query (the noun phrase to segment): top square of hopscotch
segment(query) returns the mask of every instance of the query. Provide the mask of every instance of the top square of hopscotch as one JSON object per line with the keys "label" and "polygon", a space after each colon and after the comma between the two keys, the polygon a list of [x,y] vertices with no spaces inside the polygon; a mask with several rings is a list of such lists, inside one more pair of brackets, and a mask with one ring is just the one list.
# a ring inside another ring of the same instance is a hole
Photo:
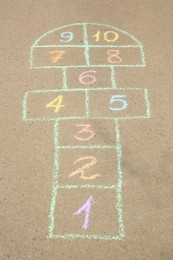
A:
{"label": "top square of hopscotch", "polygon": [[[75,23],[50,30],[39,37],[34,43],[31,48],[30,55],[30,68],[34,69],[45,68],[58,68],[87,67],[85,66],[94,67],[111,67],[109,66],[118,67],[145,67],[145,57],[143,47],[139,40],[138,40],[132,35],[124,31],[112,26],[94,23]],[[106,53],[111,50],[116,50],[120,51],[123,58],[122,62],[108,63],[105,57]],[[65,59],[60,59],[59,61],[52,64],[48,53],[56,51],[66,52]]]}

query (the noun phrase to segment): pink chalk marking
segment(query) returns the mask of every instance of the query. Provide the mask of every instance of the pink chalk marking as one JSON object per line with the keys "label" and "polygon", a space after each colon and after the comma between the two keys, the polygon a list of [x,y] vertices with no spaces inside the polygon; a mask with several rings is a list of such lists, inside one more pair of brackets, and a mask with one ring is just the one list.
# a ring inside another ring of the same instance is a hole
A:
{"label": "pink chalk marking", "polygon": [[85,141],[90,140],[94,135],[95,137],[95,133],[90,129],[88,129],[92,126],[89,124],[76,124],[76,126],[81,128],[81,129],[78,133],[78,134],[87,133],[89,134],[89,136],[84,138],[81,137],[76,135],[75,136],[74,135],[75,139],[82,141]]}
{"label": "pink chalk marking", "polygon": [[84,210],[85,212],[85,213],[83,225],[83,227],[82,225],[83,229],[87,229],[88,227],[89,219],[90,215],[91,205],[93,201],[93,196],[91,195],[83,206],[76,211],[73,215],[80,215]]}
{"label": "pink chalk marking", "polygon": [[94,70],[88,70],[90,71],[86,71],[81,74],[80,75],[78,78],[79,82],[84,85],[91,84],[95,83],[96,82],[96,78],[95,75],[90,74],[93,73],[95,74],[97,72]]}

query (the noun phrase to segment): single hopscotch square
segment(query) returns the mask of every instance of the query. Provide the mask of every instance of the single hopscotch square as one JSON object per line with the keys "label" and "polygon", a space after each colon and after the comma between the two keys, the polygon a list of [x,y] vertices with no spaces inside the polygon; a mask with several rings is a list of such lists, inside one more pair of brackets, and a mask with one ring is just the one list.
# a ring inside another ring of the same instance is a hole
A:
{"label": "single hopscotch square", "polygon": [[[87,147],[91,147],[91,149],[102,149],[106,148],[109,149],[114,147],[116,143],[116,140],[115,135],[111,135],[113,134],[111,133],[115,131],[115,123],[113,120],[91,119],[85,119],[81,120],[79,119],[75,120],[63,120],[59,122],[59,128],[63,130],[59,132],[59,146],[61,147],[63,146],[65,150],[66,148],[75,149],[81,147],[81,149],[87,146]],[[65,129],[70,129],[70,130],[67,135]]]}
{"label": "single hopscotch square", "polygon": [[[110,187],[118,184],[117,159],[117,153],[115,143],[113,148],[108,146],[104,147],[87,147],[83,146],[75,148],[71,147],[63,147],[59,149],[59,168],[58,181],[58,185],[65,186],[73,186],[77,185],[78,187],[83,186],[87,186],[87,187],[96,185],[101,186]],[[67,155],[70,154],[70,156]]]}
{"label": "single hopscotch square", "polygon": [[57,194],[56,208],[55,208],[52,238],[75,238],[79,237],[84,238],[90,238],[110,240],[120,240],[123,236],[123,231],[121,227],[121,213],[117,198],[118,194],[115,188],[109,189],[90,189],[58,189]]}
{"label": "single hopscotch square", "polygon": [[109,67],[100,67],[102,68],[95,67],[91,67],[85,66],[87,67],[79,68],[71,68],[67,69],[67,77],[66,75],[67,80],[66,84],[69,89],[74,89],[74,88],[78,89],[83,88],[91,89],[94,88],[112,88],[112,77],[116,76],[114,75],[116,71],[111,71],[114,70],[111,66]]}

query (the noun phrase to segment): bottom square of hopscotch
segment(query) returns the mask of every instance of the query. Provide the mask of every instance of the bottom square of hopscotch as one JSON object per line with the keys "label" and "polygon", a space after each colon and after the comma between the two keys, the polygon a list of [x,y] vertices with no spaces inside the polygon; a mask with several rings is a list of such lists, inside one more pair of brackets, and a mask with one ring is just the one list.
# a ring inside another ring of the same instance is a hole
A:
{"label": "bottom square of hopscotch", "polygon": [[[121,240],[124,236],[124,229],[122,220],[121,197],[121,193],[118,193],[115,188],[98,188],[100,189],[92,188],[77,188],[73,189],[58,189],[53,218],[52,223],[52,234],[49,234],[49,238],[57,239],[60,238],[66,239],[79,238],[95,239],[106,240]],[[87,227],[84,228],[84,223],[86,220],[86,214],[88,214],[88,222]],[[89,213],[87,210],[87,205],[89,208]]]}

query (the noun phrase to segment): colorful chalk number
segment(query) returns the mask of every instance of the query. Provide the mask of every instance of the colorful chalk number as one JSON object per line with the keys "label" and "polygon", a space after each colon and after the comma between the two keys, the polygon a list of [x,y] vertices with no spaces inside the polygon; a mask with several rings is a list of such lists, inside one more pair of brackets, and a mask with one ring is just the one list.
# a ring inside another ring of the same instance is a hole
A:
{"label": "colorful chalk number", "polygon": [[108,56],[107,61],[110,63],[116,63],[114,64],[118,63],[121,63],[122,62],[122,58],[118,55],[120,55],[120,51],[118,50],[110,50],[106,53],[108,53]]}
{"label": "colorful chalk number", "polygon": [[78,78],[79,82],[84,85],[91,84],[95,83],[96,82],[96,78],[94,74],[97,72],[94,70],[90,70],[85,72],[84,72],[81,74],[80,75]]}
{"label": "colorful chalk number", "polygon": [[58,96],[45,106],[47,107],[45,108],[54,108],[54,112],[57,113],[58,113],[61,107],[64,107],[63,103],[62,105],[63,100],[63,96],[61,95]]}
{"label": "colorful chalk number", "polygon": [[109,42],[116,42],[114,41],[118,40],[119,36],[118,33],[117,33],[113,31],[107,31],[103,33],[99,31],[97,31],[97,33],[91,37],[95,38],[95,41],[98,42],[99,42],[101,35],[103,35],[103,37],[104,41]]}
{"label": "colorful chalk number", "polygon": [[60,41],[63,42],[71,42],[73,40],[73,36],[74,37],[72,32],[63,32],[62,34],[61,32],[61,37]]}
{"label": "colorful chalk number", "polygon": [[88,228],[90,213],[92,204],[94,200],[92,194],[88,199],[84,205],[82,205],[82,207],[77,210],[73,215],[79,215],[84,211],[85,216],[84,217],[84,221],[82,227],[83,229],[87,229]]}
{"label": "colorful chalk number", "polygon": [[82,161],[88,160],[91,161],[85,164],[85,165],[81,167],[69,174],[69,177],[72,177],[79,174],[81,179],[86,180],[91,180],[95,179],[99,176],[101,175],[98,173],[90,176],[86,176],[85,174],[85,170],[88,169],[97,163],[97,161],[95,157],[91,156],[85,156],[87,157],[82,157],[78,159],[74,162],[74,164],[78,163]]}
{"label": "colorful chalk number", "polygon": [[59,60],[63,59],[63,54],[67,51],[60,51],[56,50],[54,51],[50,51],[50,54],[53,55],[51,58],[52,63],[57,63]]}
{"label": "colorful chalk number", "polygon": [[95,136],[95,133],[90,129],[91,125],[89,124],[76,124],[76,126],[82,130],[78,131],[78,134],[74,136],[76,140],[81,141],[87,141],[91,139]]}
{"label": "colorful chalk number", "polygon": [[[120,111],[125,109],[125,107],[126,109],[128,105],[126,101],[126,100],[123,99],[127,96],[125,95],[113,95],[111,98],[110,103],[111,107],[108,108],[111,110],[116,111]],[[121,103],[121,106],[120,107],[114,106],[116,107],[113,107],[113,103],[118,104],[116,103]]]}

